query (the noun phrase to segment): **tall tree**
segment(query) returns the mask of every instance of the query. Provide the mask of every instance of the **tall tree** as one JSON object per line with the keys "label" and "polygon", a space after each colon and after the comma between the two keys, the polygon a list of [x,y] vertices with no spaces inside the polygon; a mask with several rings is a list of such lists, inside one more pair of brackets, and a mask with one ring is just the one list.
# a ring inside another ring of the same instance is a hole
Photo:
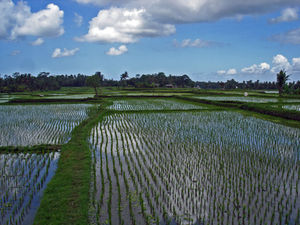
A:
{"label": "tall tree", "polygon": [[277,75],[277,86],[279,93],[280,97],[282,95],[284,86],[285,86],[287,79],[288,81],[289,75],[286,74],[286,71],[282,70],[280,70],[280,71]]}
{"label": "tall tree", "polygon": [[123,86],[127,86],[127,80],[126,82],[127,78],[129,78],[128,72],[126,70],[124,73],[120,75],[120,84]]}
{"label": "tall tree", "polygon": [[126,80],[129,76],[127,71],[125,71],[122,75],[121,73],[120,79],[121,81]]}
{"label": "tall tree", "polygon": [[86,79],[86,85],[94,88],[96,96],[98,96],[98,93],[97,88],[101,86],[101,82],[103,81],[103,74],[102,76],[101,72],[96,72],[94,75],[90,76]]}

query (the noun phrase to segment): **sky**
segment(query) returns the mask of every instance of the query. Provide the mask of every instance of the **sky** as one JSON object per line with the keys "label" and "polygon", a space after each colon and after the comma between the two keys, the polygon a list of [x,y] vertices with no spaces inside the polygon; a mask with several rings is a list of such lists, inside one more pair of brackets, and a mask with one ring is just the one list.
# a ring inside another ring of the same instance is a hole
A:
{"label": "sky", "polygon": [[290,76],[291,80],[300,80],[300,0],[150,0],[29,0],[25,1],[15,0],[0,0],[0,76],[10,75],[15,72],[28,73],[36,75],[40,72],[49,72],[54,75],[59,74],[82,74],[91,75],[100,70],[107,79],[119,79],[121,74],[126,70],[131,78],[138,74],[148,74],[163,72],[167,75],[181,75],[186,74],[196,81],[225,81],[231,79],[239,81],[248,80],[275,81],[277,73],[283,68]]}

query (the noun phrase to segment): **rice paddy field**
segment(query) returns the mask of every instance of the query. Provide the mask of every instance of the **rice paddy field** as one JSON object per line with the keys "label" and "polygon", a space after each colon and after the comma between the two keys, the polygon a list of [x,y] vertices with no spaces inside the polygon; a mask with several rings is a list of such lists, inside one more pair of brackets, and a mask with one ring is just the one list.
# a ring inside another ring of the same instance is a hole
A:
{"label": "rice paddy field", "polygon": [[[33,224],[34,218],[39,206],[45,188],[55,173],[60,152],[56,150],[48,150],[46,149],[30,151],[30,146],[44,144],[58,145],[66,143],[70,138],[72,130],[82,121],[88,117],[88,111],[91,105],[87,104],[51,104],[49,105],[0,105],[0,145],[1,149],[0,154],[0,224],[6,225],[29,225]],[[15,152],[10,152],[10,149],[6,150],[5,146],[27,147],[28,150],[19,150]]]}
{"label": "rice paddy field", "polygon": [[269,103],[286,102],[300,102],[300,99],[282,99],[272,98],[254,97],[248,97],[250,96],[244,97],[225,96],[193,96],[193,98],[208,100],[215,101],[236,101],[243,102],[262,103],[266,103],[271,102]]}
{"label": "rice paddy field", "polygon": [[[144,225],[153,224],[160,225],[279,224],[300,225],[300,126],[297,121],[294,127],[288,126],[277,117],[271,118],[232,108],[219,107],[176,98],[146,98],[122,96],[102,99],[93,104],[12,104],[0,104],[0,224],[9,225],[53,224],[130,225]],[[277,103],[277,98],[208,96],[203,98],[215,101],[237,101],[263,103]],[[52,93],[40,98],[66,98],[65,93]],[[298,110],[298,102],[283,104],[293,110]],[[44,145],[54,146],[45,150]],[[296,99],[285,99],[286,103]]]}
{"label": "rice paddy field", "polygon": [[125,100],[119,100],[113,101],[112,105],[107,108],[111,110],[123,111],[127,111],[146,110],[184,110],[199,109],[203,109],[207,108],[207,107],[185,102],[180,102],[175,100],[169,99],[129,99]]}
{"label": "rice paddy field", "polygon": [[0,198],[0,224],[28,225],[33,224],[35,214],[39,206],[42,194],[47,184],[51,179],[55,172],[60,152],[48,152],[43,154],[29,153],[0,153],[0,191],[1,189]]}
{"label": "rice paddy field", "polygon": [[56,104],[52,105],[0,105],[0,146],[28,146],[42,144],[63,144],[69,140],[72,129],[87,117],[88,109],[91,105],[87,104]]}
{"label": "rice paddy field", "polygon": [[284,105],[283,108],[289,110],[291,110],[300,111],[300,105]]}
{"label": "rice paddy field", "polygon": [[93,98],[94,96],[94,94],[71,94],[73,95],[69,94],[49,94],[45,96],[43,96],[43,98],[48,99],[78,99]]}
{"label": "rice paddy field", "polygon": [[[89,141],[91,146],[93,179],[91,186],[91,207],[90,220],[91,224],[272,224],[299,224],[300,214],[300,187],[299,183],[300,177],[300,129],[288,127],[232,111],[203,111],[197,112],[147,113],[120,113],[108,115],[92,129]],[[121,108],[131,108],[135,103],[127,105]]]}

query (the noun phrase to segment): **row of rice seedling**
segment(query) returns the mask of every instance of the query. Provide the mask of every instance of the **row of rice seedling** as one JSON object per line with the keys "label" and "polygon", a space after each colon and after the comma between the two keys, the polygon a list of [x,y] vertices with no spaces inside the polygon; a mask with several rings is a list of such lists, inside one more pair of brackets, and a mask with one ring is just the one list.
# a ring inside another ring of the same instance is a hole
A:
{"label": "row of rice seedling", "polygon": [[125,111],[146,110],[167,110],[165,109],[172,110],[180,110],[199,109],[203,109],[207,107],[196,105],[191,103],[179,102],[175,100],[165,99],[142,99],[144,100],[138,99],[128,99],[126,100],[118,100],[114,101],[112,105],[108,107],[110,110]]}
{"label": "row of rice seedling", "polygon": [[43,98],[50,99],[76,99],[93,98],[94,96],[94,94],[47,94],[49,95],[43,96]]}
{"label": "row of rice seedling", "polygon": [[300,102],[300,99],[282,99],[272,98],[254,97],[248,97],[250,96],[244,97],[225,96],[196,96],[192,98],[195,98],[208,100],[217,101],[230,101],[249,102],[258,103],[277,102]]}
{"label": "row of rice seedling", "polygon": [[7,225],[20,225],[18,224],[27,225],[32,224],[36,212],[44,189],[54,174],[60,153],[58,152],[50,152],[48,153],[39,154],[31,153],[4,153],[0,154],[0,191],[1,189],[0,198],[0,224]]}
{"label": "row of rice seedling", "polygon": [[87,117],[88,108],[91,106],[87,104],[56,104],[54,105],[0,105],[0,146],[23,146],[43,144],[61,144],[69,141],[71,130]]}
{"label": "row of rice seedling", "polygon": [[95,224],[101,224],[106,222],[110,224],[168,224],[172,223],[183,224],[260,224],[300,224],[300,198],[299,194],[300,166],[300,130],[288,127],[251,117],[246,117],[236,112],[215,112],[203,111],[201,112],[137,114],[116,114],[107,117],[92,130],[90,140],[93,157],[93,173],[94,181],[92,186],[91,205],[93,212],[91,219]]}
{"label": "row of rice seedling", "polygon": [[[124,155],[118,151],[125,148],[123,141],[125,137],[110,126],[110,124],[105,125],[105,120],[104,125],[100,124],[92,130],[90,141],[91,145],[93,161],[94,163],[92,167],[93,175],[93,181],[91,187],[91,206],[92,210],[91,219],[91,224],[101,224],[105,223],[110,224],[144,224],[146,214],[144,204],[144,197],[139,195],[140,186],[136,179],[132,166],[129,162],[131,158],[130,150],[128,155]],[[143,215],[139,214],[143,212]]]}
{"label": "row of rice seedling", "polygon": [[291,110],[300,111],[300,105],[284,105],[283,108],[289,110]]}

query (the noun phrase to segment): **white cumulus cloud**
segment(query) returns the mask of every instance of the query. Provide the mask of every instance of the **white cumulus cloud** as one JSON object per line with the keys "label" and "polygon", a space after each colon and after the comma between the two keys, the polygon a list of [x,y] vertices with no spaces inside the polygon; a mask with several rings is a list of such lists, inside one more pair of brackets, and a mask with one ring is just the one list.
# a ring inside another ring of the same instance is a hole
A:
{"label": "white cumulus cloud", "polygon": [[218,69],[217,74],[222,75],[233,75],[237,74],[237,70],[235,68],[231,68],[231,69],[226,70],[228,71],[224,70],[219,70]]}
{"label": "white cumulus cloud", "polygon": [[[291,62],[289,62],[288,58],[281,54],[276,54],[273,58],[271,63],[263,62],[259,64],[254,64],[248,67],[242,68],[241,71],[241,75],[245,76],[247,75],[251,75],[252,79],[254,77],[258,79],[263,75],[263,77],[273,77],[281,70],[285,70],[288,74],[300,76],[300,57],[294,58],[293,57]],[[218,76],[219,75],[234,75],[238,73],[236,69],[230,69],[228,70],[221,70],[217,71]]]}
{"label": "white cumulus cloud", "polygon": [[219,19],[231,17],[232,18],[242,17],[244,15],[254,15],[277,10],[283,7],[289,7],[299,5],[299,0],[222,0],[156,0],[152,1],[146,0],[75,0],[78,2],[84,4],[94,4],[101,7],[106,6],[114,6],[128,8],[144,8],[158,21],[166,23],[186,23],[201,22],[214,21]]}
{"label": "white cumulus cloud", "polygon": [[276,35],[271,38],[275,41],[277,41],[283,43],[292,44],[296,45],[300,44],[300,28],[296,28],[298,29],[294,29],[282,34]]}
{"label": "white cumulus cloud", "polygon": [[120,45],[118,49],[117,47],[117,49],[113,47],[109,49],[110,50],[106,53],[107,55],[116,56],[121,55],[127,52],[128,50],[126,46],[125,45],[121,45],[121,47]]}
{"label": "white cumulus cloud", "polygon": [[270,70],[270,65],[268,63],[264,62],[258,65],[256,64],[251,65],[253,66],[243,68],[241,71],[241,72],[249,74],[262,74]]}
{"label": "white cumulus cloud", "polygon": [[202,40],[198,38],[194,40],[190,39],[185,39],[181,42],[178,42],[176,39],[174,42],[175,46],[184,48],[187,47],[201,48],[208,47],[218,46],[222,44],[212,41]]}
{"label": "white cumulus cloud", "polygon": [[145,37],[149,37],[162,36],[171,34],[175,32],[175,26],[168,24],[163,24],[152,21],[151,16],[147,13],[145,9],[137,9],[115,8],[111,8],[106,10],[100,10],[97,16],[90,21],[89,30],[87,34],[81,37],[75,39],[81,41],[105,43],[132,43],[138,41],[139,38]]}
{"label": "white cumulus cloud", "polygon": [[300,57],[298,58],[293,58],[292,61],[293,71],[296,71],[300,72]]}
{"label": "white cumulus cloud", "polygon": [[237,74],[237,70],[233,68],[231,69],[229,69],[226,74],[229,75],[233,75]]}
{"label": "white cumulus cloud", "polygon": [[20,1],[16,4],[11,0],[0,0],[0,39],[15,39],[21,36],[28,36],[50,37],[59,36],[63,34],[64,30],[62,26],[64,13],[57,5],[53,4],[48,4],[46,8],[37,12],[32,13],[30,8],[26,2]]}
{"label": "white cumulus cloud", "polygon": [[62,51],[60,48],[56,48],[52,54],[52,58],[57,58],[71,56],[75,55],[77,51],[78,53],[79,49],[80,48],[77,48],[69,50],[65,48]]}
{"label": "white cumulus cloud", "polygon": [[218,73],[216,74],[222,75],[226,74],[226,71],[224,70],[220,70],[216,72]]}
{"label": "white cumulus cloud", "polygon": [[283,69],[284,70],[289,71],[291,69],[291,65],[286,57],[280,54],[277,54],[277,55],[273,57],[273,62],[272,60],[273,66],[271,70],[271,72],[276,73],[277,73],[281,70]]}
{"label": "white cumulus cloud", "polygon": [[[283,11],[280,17],[273,20],[280,21],[294,20],[298,15],[294,7],[299,5],[299,0],[206,0],[156,0],[152,1],[146,0],[75,0],[79,3],[84,4],[93,4],[100,9],[98,16],[94,18],[90,21],[90,25],[88,33],[81,37],[75,39],[79,41],[95,42],[126,43],[132,43],[143,37],[148,37],[169,35],[176,32],[175,25],[179,24],[205,22],[216,21],[225,18],[242,18],[247,15],[254,15],[273,12],[284,7],[290,7]],[[212,42],[200,40],[190,40],[186,46],[195,47],[201,47],[213,44]]]}
{"label": "white cumulus cloud", "polygon": [[270,22],[273,23],[286,22],[298,20],[298,9],[296,8],[287,8],[282,11],[280,16],[276,18],[271,19]]}
{"label": "white cumulus cloud", "polygon": [[44,39],[40,38],[37,39],[31,43],[31,45],[36,46],[42,45],[44,43]]}
{"label": "white cumulus cloud", "polygon": [[76,13],[74,13],[74,20],[75,24],[79,27],[81,27],[83,22],[83,17],[80,15]]}

